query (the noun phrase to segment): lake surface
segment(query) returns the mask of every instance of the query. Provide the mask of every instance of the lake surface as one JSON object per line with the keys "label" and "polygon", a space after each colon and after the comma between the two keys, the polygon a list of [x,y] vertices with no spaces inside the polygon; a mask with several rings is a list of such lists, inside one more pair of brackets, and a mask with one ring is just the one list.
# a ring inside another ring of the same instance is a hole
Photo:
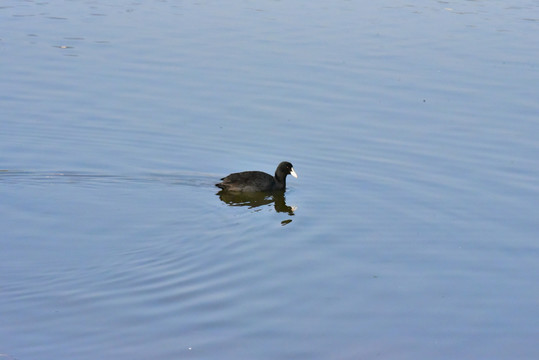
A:
{"label": "lake surface", "polygon": [[[0,5],[0,359],[539,359],[539,52],[539,3],[535,1],[344,1],[322,2],[258,1],[61,1],[49,2],[5,0]],[[283,159],[293,163],[299,179],[289,178],[286,193],[236,197],[218,193],[215,182],[233,171],[260,170],[272,173]]]}

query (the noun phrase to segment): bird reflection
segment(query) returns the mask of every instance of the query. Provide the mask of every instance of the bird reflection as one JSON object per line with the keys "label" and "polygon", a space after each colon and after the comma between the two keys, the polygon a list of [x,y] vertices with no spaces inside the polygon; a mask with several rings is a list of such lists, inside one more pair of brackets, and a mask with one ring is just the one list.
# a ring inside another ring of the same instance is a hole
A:
{"label": "bird reflection", "polygon": [[219,191],[217,194],[222,201],[230,206],[246,206],[249,208],[256,208],[261,206],[273,204],[276,212],[282,213],[286,213],[292,217],[296,208],[286,204],[284,190],[277,190],[270,192],[239,192]]}

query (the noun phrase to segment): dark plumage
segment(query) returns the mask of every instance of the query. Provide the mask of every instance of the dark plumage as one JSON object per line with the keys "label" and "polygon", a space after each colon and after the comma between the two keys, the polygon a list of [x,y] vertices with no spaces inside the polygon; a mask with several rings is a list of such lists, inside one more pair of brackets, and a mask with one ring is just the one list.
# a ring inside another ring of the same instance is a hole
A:
{"label": "dark plumage", "polygon": [[289,173],[297,179],[297,175],[295,172],[291,163],[287,162],[281,162],[278,166],[275,172],[275,177],[260,171],[249,171],[231,174],[221,179],[223,181],[215,185],[223,190],[241,192],[254,192],[261,191],[284,190],[286,187],[286,177]]}

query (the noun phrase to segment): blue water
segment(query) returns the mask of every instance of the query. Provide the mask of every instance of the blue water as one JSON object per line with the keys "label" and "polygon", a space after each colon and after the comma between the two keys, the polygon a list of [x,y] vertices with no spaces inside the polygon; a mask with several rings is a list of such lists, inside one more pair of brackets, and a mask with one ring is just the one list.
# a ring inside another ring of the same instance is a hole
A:
{"label": "blue water", "polygon": [[[6,0],[0,3],[0,358],[13,359],[415,359],[538,359],[539,265],[539,141],[538,62],[539,4],[534,1],[385,1],[288,2],[268,1],[194,2],[70,1],[42,2]],[[299,179],[289,178],[285,196],[221,197],[213,184],[232,171],[259,170],[273,173],[279,161],[292,161]]]}

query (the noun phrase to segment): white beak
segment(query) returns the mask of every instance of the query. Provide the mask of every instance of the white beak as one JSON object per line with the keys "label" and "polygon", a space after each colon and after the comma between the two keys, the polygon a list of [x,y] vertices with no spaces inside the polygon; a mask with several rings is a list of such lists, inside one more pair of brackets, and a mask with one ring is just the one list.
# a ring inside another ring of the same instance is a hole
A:
{"label": "white beak", "polygon": [[298,178],[298,177],[296,173],[293,168],[291,168],[290,173],[293,177]]}

